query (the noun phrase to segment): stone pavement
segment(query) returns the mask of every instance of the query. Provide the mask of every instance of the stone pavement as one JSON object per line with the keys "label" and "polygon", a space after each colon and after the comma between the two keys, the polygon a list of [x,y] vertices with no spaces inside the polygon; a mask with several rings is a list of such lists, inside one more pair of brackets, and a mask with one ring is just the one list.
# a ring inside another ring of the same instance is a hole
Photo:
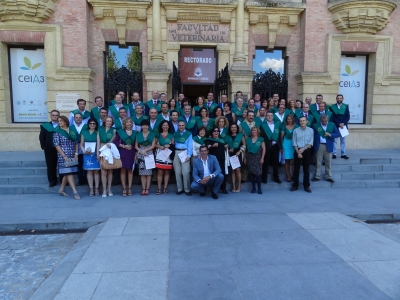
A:
{"label": "stone pavement", "polygon": [[83,197],[81,201],[52,195],[1,195],[0,200],[0,228],[30,229],[47,223],[49,227],[62,223],[65,227],[101,223],[90,228],[41,285],[30,299],[263,299],[400,299],[400,238],[348,216],[386,214],[400,215],[398,188],[315,189],[311,195],[303,191],[269,190],[267,185],[262,196],[245,191],[223,195],[216,201],[209,196],[203,197],[170,194],[166,195],[142,197],[136,193],[131,197]]}

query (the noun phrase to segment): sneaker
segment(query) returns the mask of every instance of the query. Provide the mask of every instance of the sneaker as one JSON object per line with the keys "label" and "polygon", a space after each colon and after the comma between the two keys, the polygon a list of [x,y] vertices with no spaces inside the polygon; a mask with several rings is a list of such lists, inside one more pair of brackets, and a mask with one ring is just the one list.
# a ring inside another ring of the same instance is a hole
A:
{"label": "sneaker", "polygon": [[346,155],[342,155],[341,158],[343,158],[347,160],[348,159],[350,158]]}
{"label": "sneaker", "polygon": [[334,153],[332,156],[332,159],[336,159],[336,155]]}

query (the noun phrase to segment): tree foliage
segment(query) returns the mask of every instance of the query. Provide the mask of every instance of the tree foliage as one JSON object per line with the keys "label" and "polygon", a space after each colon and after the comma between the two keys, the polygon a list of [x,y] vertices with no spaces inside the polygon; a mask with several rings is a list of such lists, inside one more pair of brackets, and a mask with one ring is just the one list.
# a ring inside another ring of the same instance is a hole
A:
{"label": "tree foliage", "polygon": [[131,46],[131,51],[126,55],[127,67],[129,70],[134,71],[140,72],[141,70],[142,65],[141,64],[141,57],[138,46]]}
{"label": "tree foliage", "polygon": [[118,70],[120,67],[120,63],[117,59],[116,52],[109,48],[109,51],[107,60],[107,64],[108,72],[112,72]]}

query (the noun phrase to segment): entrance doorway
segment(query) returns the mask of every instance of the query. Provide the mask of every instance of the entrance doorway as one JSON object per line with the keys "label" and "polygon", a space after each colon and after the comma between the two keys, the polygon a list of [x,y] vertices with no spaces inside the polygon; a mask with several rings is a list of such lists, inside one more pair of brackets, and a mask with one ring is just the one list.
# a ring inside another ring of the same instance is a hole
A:
{"label": "entrance doorway", "polygon": [[196,85],[184,84],[183,87],[183,92],[186,98],[190,99],[191,103],[192,106],[196,105],[196,100],[198,96],[203,96],[205,100],[206,101],[208,93],[213,91],[215,86],[211,85]]}

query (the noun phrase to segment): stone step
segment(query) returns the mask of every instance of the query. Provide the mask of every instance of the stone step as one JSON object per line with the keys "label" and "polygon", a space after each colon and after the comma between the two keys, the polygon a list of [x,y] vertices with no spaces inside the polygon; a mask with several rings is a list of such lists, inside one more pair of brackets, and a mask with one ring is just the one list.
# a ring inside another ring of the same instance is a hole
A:
{"label": "stone step", "polygon": [[25,175],[27,176],[19,175],[7,175],[3,176],[0,176],[0,184],[5,185],[7,184],[14,185],[37,184],[48,184],[48,181],[47,176],[43,175]]}
{"label": "stone step", "polygon": [[383,172],[355,172],[341,173],[341,175],[340,179],[357,180],[371,180],[375,179],[379,180],[388,179],[400,179],[400,172],[385,172],[381,171]]}
{"label": "stone step", "polygon": [[46,162],[45,164],[44,158],[43,160],[33,161],[29,160],[17,161],[9,160],[11,161],[3,161],[5,160],[0,161],[0,168],[4,168],[21,167],[46,167]]}
{"label": "stone step", "polygon": [[34,175],[47,175],[47,168],[45,167],[9,167],[7,168],[0,168],[0,173],[2,176],[11,175],[27,175],[25,176]]}

